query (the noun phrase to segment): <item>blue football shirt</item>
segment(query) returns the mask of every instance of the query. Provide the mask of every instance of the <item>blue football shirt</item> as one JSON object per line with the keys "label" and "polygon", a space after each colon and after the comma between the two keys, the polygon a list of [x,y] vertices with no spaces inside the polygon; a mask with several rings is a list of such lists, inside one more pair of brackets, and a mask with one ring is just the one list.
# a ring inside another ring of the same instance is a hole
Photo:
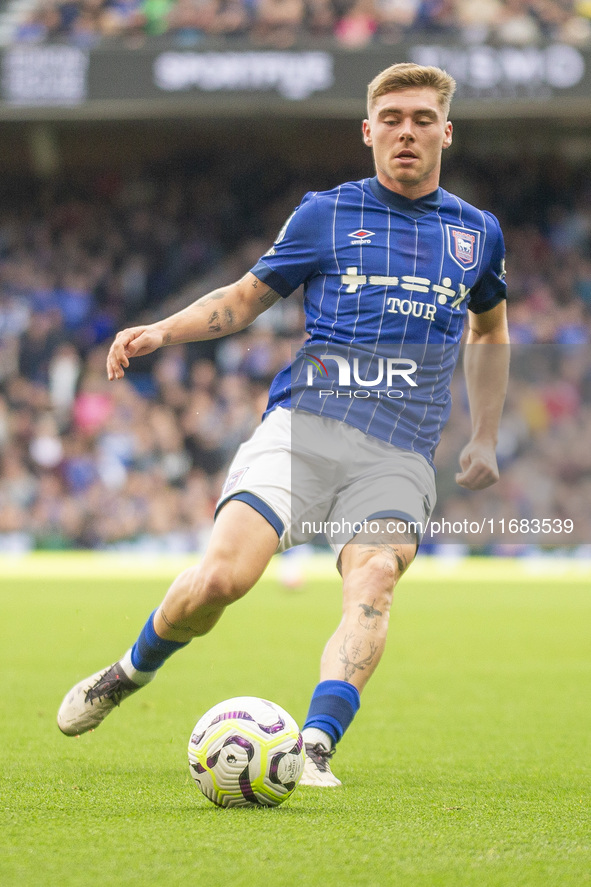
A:
{"label": "blue football shirt", "polygon": [[507,296],[504,278],[504,242],[497,219],[440,188],[414,202],[387,189],[374,178],[345,183],[330,191],[308,193],[284,225],[274,245],[251,270],[254,275],[285,298],[303,283],[307,341],[290,366],[282,370],[271,384],[267,413],[279,405],[300,409],[346,422],[379,439],[422,454],[430,463],[451,407],[450,383],[459,352],[468,307],[477,314],[491,309]]}

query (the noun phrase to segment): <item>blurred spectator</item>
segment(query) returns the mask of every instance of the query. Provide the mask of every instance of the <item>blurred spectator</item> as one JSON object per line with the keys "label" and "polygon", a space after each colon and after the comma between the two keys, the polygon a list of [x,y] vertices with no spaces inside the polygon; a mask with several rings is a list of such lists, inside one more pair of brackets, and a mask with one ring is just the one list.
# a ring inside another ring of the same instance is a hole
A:
{"label": "blurred spectator", "polygon": [[310,37],[317,38],[328,38],[333,35],[335,26],[338,16],[336,6],[333,0],[306,0],[305,31]]}
{"label": "blurred spectator", "polygon": [[167,14],[166,23],[168,32],[177,38],[178,43],[184,45],[193,45],[203,39],[206,35],[215,33],[215,26],[217,10],[217,0],[177,0]]}
{"label": "blurred spectator", "polygon": [[376,16],[379,37],[382,42],[391,43],[396,43],[400,41],[406,32],[413,28],[417,20],[421,4],[420,0],[376,0]]}
{"label": "blurred spectator", "polygon": [[77,349],[70,343],[65,342],[56,348],[51,357],[48,370],[48,381],[51,404],[54,410],[60,426],[66,423],[70,414],[74,400],[82,365]]}
{"label": "blurred spectator", "polygon": [[542,33],[539,23],[528,0],[504,0],[503,8],[500,12],[496,28],[496,36],[501,42],[518,45],[527,45],[536,43],[540,38]]}
{"label": "blurred spectator", "polygon": [[168,27],[168,18],[174,5],[174,0],[143,0],[141,7],[141,14],[145,31],[148,36],[157,36],[166,32]]}
{"label": "blurred spectator", "polygon": [[142,33],[144,28],[144,19],[142,13],[142,0],[108,0],[103,5],[100,20],[100,30],[105,37],[118,37],[124,34],[128,36]]}
{"label": "blurred spectator", "polygon": [[271,45],[278,48],[288,48],[294,44],[303,30],[305,8],[303,0],[257,0],[254,4],[254,14],[251,34],[254,42],[261,45]]}
{"label": "blurred spectator", "polygon": [[378,28],[378,18],[374,0],[355,0],[350,8],[339,20],[335,28],[335,35],[339,43],[351,49],[359,49],[371,42]]}

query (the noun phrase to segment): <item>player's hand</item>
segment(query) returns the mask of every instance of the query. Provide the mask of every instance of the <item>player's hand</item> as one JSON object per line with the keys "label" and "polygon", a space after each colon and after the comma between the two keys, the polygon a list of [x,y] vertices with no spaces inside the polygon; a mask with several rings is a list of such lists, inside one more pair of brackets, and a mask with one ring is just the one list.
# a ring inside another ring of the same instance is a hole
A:
{"label": "player's hand", "polygon": [[163,345],[163,333],[152,326],[141,326],[124,330],[118,333],[110,348],[107,360],[107,374],[109,381],[124,378],[124,369],[128,367],[130,358],[145,355],[153,352]]}
{"label": "player's hand", "polygon": [[459,460],[462,471],[456,474],[455,479],[459,485],[473,491],[484,489],[495,483],[499,480],[499,471],[494,447],[474,441],[470,441],[463,450]]}

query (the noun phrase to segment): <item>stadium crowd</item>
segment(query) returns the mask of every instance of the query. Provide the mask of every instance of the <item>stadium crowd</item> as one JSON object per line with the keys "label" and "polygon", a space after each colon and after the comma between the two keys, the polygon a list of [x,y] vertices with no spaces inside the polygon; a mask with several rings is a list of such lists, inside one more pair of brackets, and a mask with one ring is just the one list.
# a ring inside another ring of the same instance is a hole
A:
{"label": "stadium crowd", "polygon": [[307,44],[316,39],[330,40],[355,50],[376,41],[393,45],[412,33],[419,32],[459,37],[472,42],[490,40],[506,44],[531,45],[545,37],[575,44],[591,43],[591,2],[587,0],[426,0],[40,0],[18,25],[14,37],[17,42],[32,43],[66,41],[89,49],[106,40],[123,39],[128,46],[142,46],[148,40],[164,38],[183,46],[196,46],[204,41],[246,39],[256,46],[286,48],[295,45],[303,38]]}
{"label": "stadium crowd", "polygon": [[[210,530],[214,506],[231,455],[261,419],[270,380],[304,338],[301,293],[281,301],[244,332],[224,340],[169,348],[137,360],[123,382],[106,383],[105,354],[116,329],[162,316],[220,284],[239,277],[264,252],[305,188],[292,170],[276,171],[275,184],[252,205],[249,176],[208,168],[207,175],[177,166],[122,179],[114,175],[49,184],[5,182],[0,212],[0,550],[19,552],[33,549],[80,548],[186,551],[201,550]],[[440,513],[470,515],[485,507],[488,514],[576,517],[591,535],[591,366],[591,179],[588,170],[532,159],[517,177],[506,160],[492,166],[455,158],[447,166],[443,183],[466,198],[492,209],[500,218],[507,239],[511,334],[519,352],[500,438],[502,482],[481,498],[461,491],[453,482],[459,451],[470,433],[461,374],[454,383],[457,413],[446,431],[438,454]],[[325,173],[308,175],[307,187],[324,188],[342,180],[338,169],[330,182]],[[480,545],[494,547],[496,540],[483,538]]]}

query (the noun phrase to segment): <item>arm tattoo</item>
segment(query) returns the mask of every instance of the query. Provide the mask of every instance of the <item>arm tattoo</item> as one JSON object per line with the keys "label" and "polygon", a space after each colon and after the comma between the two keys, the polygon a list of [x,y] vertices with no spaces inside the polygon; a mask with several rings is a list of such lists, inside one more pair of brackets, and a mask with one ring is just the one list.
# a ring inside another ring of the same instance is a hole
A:
{"label": "arm tattoo", "polygon": [[263,305],[265,309],[269,308],[278,301],[280,297],[278,293],[273,290],[269,288],[263,293],[259,297],[259,302]]}
{"label": "arm tattoo", "polygon": [[206,305],[213,301],[218,301],[224,298],[227,294],[228,287],[221,287],[207,295],[198,300],[200,305]]}
{"label": "arm tattoo", "polygon": [[352,678],[356,671],[363,671],[372,663],[379,646],[370,640],[369,644],[369,654],[363,658],[360,658],[364,641],[356,637],[352,632],[346,635],[342,644],[339,650],[339,655],[340,661],[345,665],[344,674],[344,680],[348,681]]}
{"label": "arm tattoo", "polygon": [[171,344],[172,340],[172,335],[170,332],[166,332],[163,339],[163,345],[167,345]]}
{"label": "arm tattoo", "polygon": [[222,325],[220,319],[219,312],[216,310],[211,313],[211,314],[208,320],[208,327],[209,331],[216,334],[222,332]]}
{"label": "arm tattoo", "polygon": [[223,311],[223,318],[217,309],[212,312],[208,320],[208,328],[210,332],[216,334],[228,332],[230,328],[234,326],[234,312],[231,307],[226,306]]}

